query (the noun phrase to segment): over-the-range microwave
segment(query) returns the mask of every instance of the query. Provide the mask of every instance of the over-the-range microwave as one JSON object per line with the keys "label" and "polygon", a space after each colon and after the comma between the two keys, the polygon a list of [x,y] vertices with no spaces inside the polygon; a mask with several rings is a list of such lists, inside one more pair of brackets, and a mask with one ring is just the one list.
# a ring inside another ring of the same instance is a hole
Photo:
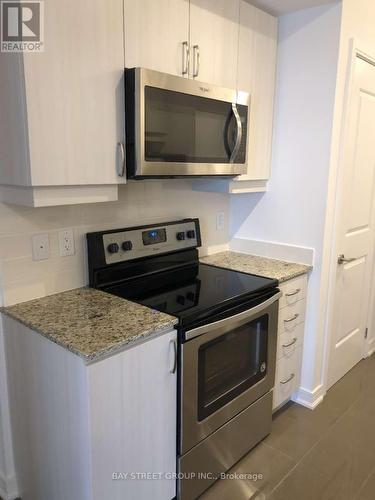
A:
{"label": "over-the-range microwave", "polygon": [[127,176],[134,179],[151,178],[195,176],[235,176],[246,172],[247,148],[247,132],[249,120],[250,96],[247,92],[223,88],[189,79],[141,68],[125,69],[126,109],[126,154]]}

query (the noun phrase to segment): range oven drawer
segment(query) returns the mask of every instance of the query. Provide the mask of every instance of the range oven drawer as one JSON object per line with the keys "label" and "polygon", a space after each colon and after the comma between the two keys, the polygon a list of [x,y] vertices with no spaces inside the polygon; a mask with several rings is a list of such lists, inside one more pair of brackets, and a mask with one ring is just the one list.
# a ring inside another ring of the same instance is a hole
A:
{"label": "range oven drawer", "polygon": [[191,500],[196,498],[212,485],[221,474],[229,469],[254,446],[271,432],[272,416],[272,390],[247,408],[183,456],[178,458],[178,472],[183,473],[186,478],[178,482],[178,500]]}

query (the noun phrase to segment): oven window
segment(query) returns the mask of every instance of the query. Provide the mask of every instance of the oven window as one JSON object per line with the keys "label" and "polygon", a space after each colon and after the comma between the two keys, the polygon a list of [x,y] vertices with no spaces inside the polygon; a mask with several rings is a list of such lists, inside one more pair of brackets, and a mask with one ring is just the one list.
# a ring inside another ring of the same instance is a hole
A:
{"label": "oven window", "polygon": [[200,346],[198,354],[198,421],[202,420],[220,408],[265,377],[267,372],[268,315],[264,315],[209,342]]}
{"label": "oven window", "polygon": [[[145,91],[145,160],[152,162],[211,163],[228,163],[235,144],[236,134],[236,126],[231,103],[204,97],[197,96],[146,86]],[[234,163],[244,163],[246,156],[246,143],[247,137],[246,128],[247,106],[236,105],[241,118],[243,130],[241,146]]]}

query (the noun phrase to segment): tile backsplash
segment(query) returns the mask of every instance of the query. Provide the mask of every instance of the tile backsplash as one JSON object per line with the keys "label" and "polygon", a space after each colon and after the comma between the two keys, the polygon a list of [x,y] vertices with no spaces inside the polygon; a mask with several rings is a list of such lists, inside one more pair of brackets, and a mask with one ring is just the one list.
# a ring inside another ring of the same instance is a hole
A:
{"label": "tile backsplash", "polygon": [[[228,243],[229,195],[217,193],[204,193],[192,191],[190,180],[166,180],[164,181],[134,181],[125,186],[120,187],[119,198],[117,202],[42,208],[30,208],[11,205],[0,204],[0,257],[1,301],[2,305],[8,305],[82,286],[87,284],[87,273],[85,233],[90,231],[172,220],[187,217],[200,217],[203,243],[201,255],[224,249]],[[32,258],[31,236],[38,233],[48,233],[50,242],[50,259],[34,262]],[[74,229],[75,247],[75,255],[60,258],[58,246],[58,230],[69,228]],[[218,212],[224,212],[225,224],[223,230],[216,230],[216,217]]]}

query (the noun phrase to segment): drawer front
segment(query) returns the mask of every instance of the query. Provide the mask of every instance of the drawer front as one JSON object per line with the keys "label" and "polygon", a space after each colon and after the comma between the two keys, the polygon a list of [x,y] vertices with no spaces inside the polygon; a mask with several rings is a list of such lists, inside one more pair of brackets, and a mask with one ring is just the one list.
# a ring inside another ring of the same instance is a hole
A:
{"label": "drawer front", "polygon": [[288,305],[292,305],[302,299],[306,298],[307,279],[307,275],[303,275],[296,278],[290,280],[280,285],[280,289],[282,293],[282,296],[279,301],[280,309]]}
{"label": "drawer front", "polygon": [[292,356],[295,351],[302,346],[304,334],[305,323],[295,324],[295,327],[290,330],[285,331],[278,335],[277,360],[284,356],[288,358]]}
{"label": "drawer front", "polygon": [[288,357],[282,357],[277,362],[273,404],[273,408],[276,408],[289,399],[293,393],[298,389],[300,381],[300,374],[302,355],[302,348],[298,348]]}
{"label": "drawer front", "polygon": [[305,300],[301,300],[293,304],[284,307],[279,310],[279,315],[278,334],[279,336],[286,331],[292,332],[299,324],[304,322],[305,316]]}

